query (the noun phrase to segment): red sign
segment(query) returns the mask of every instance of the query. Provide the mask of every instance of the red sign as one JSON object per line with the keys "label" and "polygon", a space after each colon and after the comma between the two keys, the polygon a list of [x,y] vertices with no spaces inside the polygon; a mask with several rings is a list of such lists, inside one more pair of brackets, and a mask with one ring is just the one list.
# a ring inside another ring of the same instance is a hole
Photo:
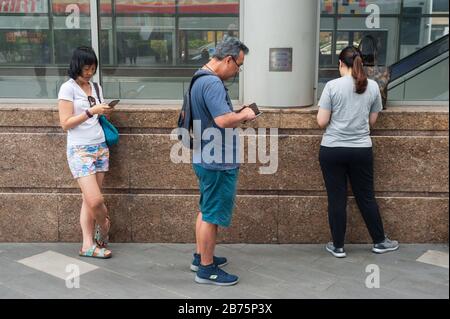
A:
{"label": "red sign", "polygon": [[[178,12],[182,14],[230,14],[239,15],[239,2],[236,0],[180,0],[178,7]],[[153,14],[175,14],[176,12],[175,0],[143,1],[119,1],[116,2],[116,14],[140,14],[144,13]],[[65,14],[66,7],[70,4],[76,4],[79,8],[81,14],[88,15],[90,11],[90,7],[89,2],[80,3],[72,0],[59,0],[53,3],[52,7],[54,13],[61,14]],[[101,14],[111,14],[111,3],[101,3]]]}
{"label": "red sign", "polygon": [[0,0],[0,12],[5,13],[48,13],[47,6],[47,0]]}
{"label": "red sign", "polygon": [[207,14],[232,14],[239,15],[239,1],[209,0],[179,0],[179,13],[190,14],[198,13]]}
{"label": "red sign", "polygon": [[[224,14],[239,15],[239,1],[235,0],[180,0],[178,6],[178,12],[181,14]],[[151,14],[176,14],[175,0],[162,0],[136,1],[118,0],[116,3],[116,14],[140,14],[144,13]],[[0,0],[0,12],[13,13],[48,13],[47,0]],[[85,16],[90,14],[90,5],[88,0],[81,1],[69,0],[56,0],[52,2],[52,9],[55,14],[62,15],[66,15],[66,9],[68,5],[75,5],[80,9],[80,13]],[[102,14],[112,14],[111,3],[101,3],[100,9]]]}

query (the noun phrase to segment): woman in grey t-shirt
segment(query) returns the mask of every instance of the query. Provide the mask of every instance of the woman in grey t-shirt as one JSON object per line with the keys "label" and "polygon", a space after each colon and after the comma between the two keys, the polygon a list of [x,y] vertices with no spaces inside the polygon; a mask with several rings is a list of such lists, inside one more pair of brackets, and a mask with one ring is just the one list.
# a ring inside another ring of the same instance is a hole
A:
{"label": "woman in grey t-shirt", "polygon": [[328,82],[319,101],[318,123],[321,128],[327,128],[322,140],[319,158],[328,196],[328,210],[329,220],[333,241],[326,245],[326,249],[336,257],[341,258],[346,257],[344,246],[346,228],[347,178],[350,180],[354,196],[373,241],[374,245],[372,251],[376,253],[382,253],[397,250],[399,246],[397,241],[392,241],[385,235],[382,221],[374,194],[372,142],[370,136],[370,126],[374,125],[382,108],[382,103],[379,88],[376,82],[368,79],[363,68],[361,54],[357,48],[351,46],[344,49],[339,56],[339,69],[341,78]]}

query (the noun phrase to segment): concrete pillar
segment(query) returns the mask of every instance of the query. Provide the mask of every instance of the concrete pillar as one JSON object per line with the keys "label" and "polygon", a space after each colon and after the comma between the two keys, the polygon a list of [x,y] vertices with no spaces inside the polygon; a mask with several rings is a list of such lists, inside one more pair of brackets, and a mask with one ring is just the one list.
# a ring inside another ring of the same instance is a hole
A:
{"label": "concrete pillar", "polygon": [[[250,49],[250,53],[246,58],[241,80],[242,84],[242,101],[246,104],[254,102],[261,106],[274,107],[292,107],[309,106],[315,104],[314,98],[317,67],[318,0],[241,0],[241,39]],[[276,72],[270,71],[270,48],[292,48],[292,71],[284,72]]]}

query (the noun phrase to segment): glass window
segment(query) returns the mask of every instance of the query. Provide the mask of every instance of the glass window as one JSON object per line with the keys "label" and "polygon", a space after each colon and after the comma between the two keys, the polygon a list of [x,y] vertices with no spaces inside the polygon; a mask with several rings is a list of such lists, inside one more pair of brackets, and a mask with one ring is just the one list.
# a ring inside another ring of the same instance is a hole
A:
{"label": "glass window", "polygon": [[333,62],[332,58],[333,42],[333,33],[331,32],[321,31],[320,34],[320,39],[319,41],[320,45],[319,58],[319,62],[320,66],[332,66]]}
{"label": "glass window", "polygon": [[[56,98],[59,86],[65,81],[68,63],[73,49],[80,45],[91,45],[90,32],[90,13],[89,0],[82,0],[75,2],[67,0],[54,0],[12,1],[0,0],[0,80],[2,84],[0,88],[0,98],[11,98],[32,99],[39,98],[52,99]],[[48,10],[50,3],[52,10]]]}
{"label": "glass window", "polygon": [[449,14],[449,4],[448,0],[425,0],[421,1],[411,0],[405,0],[403,4],[403,11],[408,14],[408,9],[412,9],[417,14]]}
{"label": "glass window", "polygon": [[431,28],[430,36],[430,40],[429,43],[430,43],[444,36],[449,34],[449,18],[447,17],[432,17],[430,26]]}
{"label": "glass window", "polygon": [[239,37],[238,26],[238,19],[235,17],[211,18],[205,17],[198,18],[186,17],[182,17],[179,19],[180,49],[180,56],[178,56],[179,63],[198,66],[205,64],[214,53],[216,44],[228,37]]}
{"label": "glass window", "polygon": [[73,50],[77,47],[82,45],[91,46],[91,36],[90,5],[89,0],[79,0],[75,2],[72,0],[52,0],[53,20],[53,29],[55,49],[55,64],[66,65],[69,63]]}
{"label": "glass window", "polygon": [[335,13],[335,7],[336,3],[335,0],[321,0],[321,13],[322,15],[333,14]]}
{"label": "glass window", "polygon": [[449,1],[447,0],[434,0],[432,4],[432,13],[435,14],[449,14]]}
{"label": "glass window", "polygon": [[218,0],[214,1],[208,0],[178,0],[178,10],[180,14],[203,14],[207,15],[218,14],[226,14],[237,15],[239,12],[239,1],[235,0]]}
{"label": "glass window", "polygon": [[[364,36],[369,35],[373,36],[377,42],[378,52],[378,65],[389,65],[395,63],[397,60],[398,34],[398,18],[382,17],[380,19],[380,28],[376,29],[368,28],[365,22],[365,19],[359,18],[340,18],[338,24],[338,29],[339,33],[348,33],[348,40],[347,45],[351,45],[358,46]],[[338,43],[337,47],[342,46],[343,43]],[[337,50],[336,54],[339,54],[341,50]]]}
{"label": "glass window", "polygon": [[449,17],[429,17],[423,18],[420,16],[415,17],[411,16],[407,17],[403,17],[401,25],[400,44],[400,58],[403,58],[413,53],[436,40],[448,34],[449,30]]}
{"label": "glass window", "polygon": [[[108,98],[134,99],[181,100],[193,73],[211,58],[217,43],[228,36],[239,36],[239,0],[100,0],[100,21],[101,29],[99,33],[100,68],[105,94]],[[91,30],[90,0],[32,0],[26,1],[0,0],[0,80],[3,84],[0,88],[0,98],[56,98],[59,86],[67,79],[67,69],[73,49],[81,45],[92,45]],[[229,83],[231,97],[237,100],[239,78]]]}
{"label": "glass window", "polygon": [[[358,46],[364,36],[370,36],[375,39],[378,51],[377,61],[379,65],[391,65],[408,56],[449,33],[449,4],[447,0],[394,0],[390,1],[380,0],[321,0],[321,9],[319,63],[319,96],[326,81],[339,77],[337,66],[338,55],[345,46],[350,45]],[[375,15],[378,8],[379,16]]]}
{"label": "glass window", "polygon": [[402,0],[391,0],[387,1],[373,0],[339,0],[338,5],[338,14],[356,14],[363,15],[371,13],[371,5],[375,5],[379,10],[380,14],[396,14],[400,13],[401,4]]}
{"label": "glass window", "polygon": [[[218,42],[228,36],[239,36],[239,0],[209,0],[195,1],[191,0],[143,1],[117,0],[114,5],[109,0],[103,0],[101,8],[102,25],[101,40],[101,60],[104,66],[102,70],[105,95],[109,98],[131,99],[180,100],[184,95],[193,73],[210,59]],[[233,99],[238,99],[238,78],[235,83],[230,83],[230,94]]]}
{"label": "glass window", "polygon": [[0,1],[0,65],[31,65],[35,64],[37,59],[41,65],[49,61],[50,57],[50,53],[49,49],[50,43],[50,38],[47,0],[40,0],[35,2],[23,3],[16,1],[3,1]]}

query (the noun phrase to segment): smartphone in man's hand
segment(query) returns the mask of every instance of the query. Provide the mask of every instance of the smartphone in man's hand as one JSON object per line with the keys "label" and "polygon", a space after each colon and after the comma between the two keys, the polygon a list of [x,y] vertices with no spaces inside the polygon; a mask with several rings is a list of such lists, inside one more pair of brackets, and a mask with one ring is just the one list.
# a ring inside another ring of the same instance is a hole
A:
{"label": "smartphone in man's hand", "polygon": [[261,115],[262,115],[262,113],[258,108],[256,103],[253,103],[248,106],[245,106],[240,109],[237,111],[236,112],[236,113],[240,113],[242,111],[247,108],[251,108],[255,114],[256,116],[257,117]]}
{"label": "smartphone in man's hand", "polygon": [[242,108],[237,111],[236,112],[236,113],[240,113],[242,111],[249,106],[243,106]]}
{"label": "smartphone in man's hand", "polygon": [[252,110],[255,114],[256,115],[255,119],[254,119],[250,121],[245,121],[242,123],[246,124],[247,122],[251,122],[256,120],[257,118],[263,114],[264,113],[260,111],[256,104],[257,103],[253,103],[248,106],[245,106],[243,107],[235,113],[239,113],[243,110],[247,108],[253,109]]}
{"label": "smartphone in man's hand", "polygon": [[109,108],[110,107],[113,108],[121,101],[119,100],[114,100],[108,103]]}
{"label": "smartphone in man's hand", "polygon": [[263,113],[258,109],[260,108],[258,108],[256,103],[252,103],[252,104],[248,106],[251,110],[252,109],[256,116],[256,118],[255,119],[262,115]]}

